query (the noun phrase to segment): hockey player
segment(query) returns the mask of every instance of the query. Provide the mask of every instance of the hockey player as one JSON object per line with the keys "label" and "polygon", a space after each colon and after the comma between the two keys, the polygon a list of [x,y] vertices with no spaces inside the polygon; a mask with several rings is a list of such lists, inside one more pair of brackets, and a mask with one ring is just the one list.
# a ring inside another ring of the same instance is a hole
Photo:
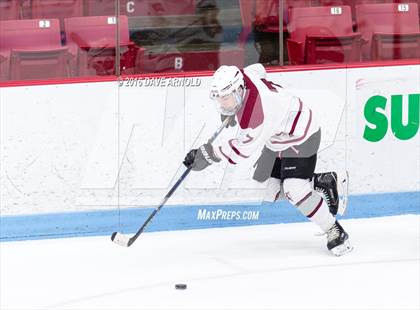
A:
{"label": "hockey player", "polygon": [[234,66],[222,66],[214,73],[211,85],[210,95],[220,112],[222,121],[230,117],[227,127],[239,125],[237,135],[225,141],[217,140],[212,145],[208,143],[190,151],[184,159],[185,166],[197,171],[203,170],[210,165],[224,160],[234,165],[248,158],[255,152],[262,152],[254,167],[253,179],[259,182],[267,182],[267,192],[265,200],[276,201],[280,196],[281,190],[291,204],[298,208],[302,214],[318,225],[327,234],[327,249],[339,256],[352,250],[347,234],[335,218],[338,206],[338,197],[335,173],[314,174],[318,150],[321,137],[321,130],[312,111],[299,99],[278,85],[268,80],[265,68],[260,64],[255,64],[240,70]]}

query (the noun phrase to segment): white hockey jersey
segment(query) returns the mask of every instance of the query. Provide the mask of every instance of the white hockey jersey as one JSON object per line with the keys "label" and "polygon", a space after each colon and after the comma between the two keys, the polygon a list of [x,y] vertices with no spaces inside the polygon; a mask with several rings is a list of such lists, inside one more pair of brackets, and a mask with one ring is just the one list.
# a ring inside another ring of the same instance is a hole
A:
{"label": "white hockey jersey", "polygon": [[255,152],[260,152],[264,145],[273,151],[279,152],[281,158],[281,152],[291,147],[302,144],[314,133],[319,130],[319,126],[316,122],[312,111],[297,97],[291,94],[279,85],[266,79],[267,75],[264,67],[260,64],[255,64],[247,67],[242,71],[244,75],[246,91],[244,102],[240,109],[236,115],[236,119],[239,125],[239,129],[236,135],[227,139],[219,139],[214,142],[213,146],[216,156],[227,161],[231,164],[236,164],[250,157]]}

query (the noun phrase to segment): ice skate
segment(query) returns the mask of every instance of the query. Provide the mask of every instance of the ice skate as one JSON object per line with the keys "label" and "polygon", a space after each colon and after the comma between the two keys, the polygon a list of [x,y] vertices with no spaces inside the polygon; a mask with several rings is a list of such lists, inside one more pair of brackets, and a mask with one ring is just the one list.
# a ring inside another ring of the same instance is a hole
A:
{"label": "ice skate", "polygon": [[321,195],[327,203],[331,214],[336,216],[339,208],[339,196],[337,186],[337,174],[334,172],[329,172],[325,173],[318,173],[314,174],[314,189],[321,194]]}
{"label": "ice skate", "polygon": [[336,256],[341,256],[350,252],[354,249],[353,248],[349,242],[348,237],[348,235],[344,230],[337,220],[334,225],[327,231],[327,248]]}

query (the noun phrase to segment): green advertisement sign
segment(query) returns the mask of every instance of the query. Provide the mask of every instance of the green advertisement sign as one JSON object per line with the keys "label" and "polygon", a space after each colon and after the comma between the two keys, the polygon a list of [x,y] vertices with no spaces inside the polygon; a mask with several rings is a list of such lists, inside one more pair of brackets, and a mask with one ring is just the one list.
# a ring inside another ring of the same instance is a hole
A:
{"label": "green advertisement sign", "polygon": [[[419,130],[420,106],[420,94],[408,94],[408,119],[405,125],[403,122],[403,99],[404,95],[393,95],[389,98],[377,95],[370,98],[366,103],[364,109],[365,120],[370,124],[366,124],[363,135],[364,139],[371,142],[377,142],[383,139],[387,133],[389,127],[390,127],[394,136],[400,140],[409,140],[416,136],[416,135]],[[387,115],[386,110],[387,104],[390,104],[390,115]]]}

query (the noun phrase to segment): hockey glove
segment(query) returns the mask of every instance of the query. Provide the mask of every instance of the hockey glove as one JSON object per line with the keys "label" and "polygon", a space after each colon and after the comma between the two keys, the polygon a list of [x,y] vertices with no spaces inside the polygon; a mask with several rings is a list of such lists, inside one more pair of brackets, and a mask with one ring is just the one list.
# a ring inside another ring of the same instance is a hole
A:
{"label": "hockey glove", "polygon": [[230,117],[230,119],[226,125],[225,128],[229,128],[230,126],[232,127],[236,126],[237,123],[235,119],[235,116],[228,116],[221,114],[221,119],[222,123],[224,122],[226,118]]}
{"label": "hockey glove", "polygon": [[188,168],[190,168],[195,171],[200,171],[206,168],[212,164],[216,162],[220,162],[221,161],[214,153],[212,145],[207,143],[198,148],[199,149],[194,149],[188,152],[184,159],[183,164]]}

